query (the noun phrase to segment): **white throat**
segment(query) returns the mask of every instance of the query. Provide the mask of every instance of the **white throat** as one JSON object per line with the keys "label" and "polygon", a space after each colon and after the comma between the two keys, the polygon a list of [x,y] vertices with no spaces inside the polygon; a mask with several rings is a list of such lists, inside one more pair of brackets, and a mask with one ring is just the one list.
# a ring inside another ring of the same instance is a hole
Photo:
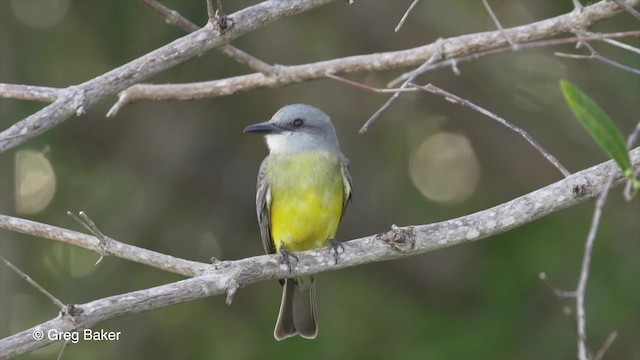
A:
{"label": "white throat", "polygon": [[335,151],[339,148],[335,141],[329,141],[324,138],[305,133],[291,132],[286,133],[276,134],[271,134],[266,136],[266,142],[271,154],[286,154],[306,152],[317,151]]}

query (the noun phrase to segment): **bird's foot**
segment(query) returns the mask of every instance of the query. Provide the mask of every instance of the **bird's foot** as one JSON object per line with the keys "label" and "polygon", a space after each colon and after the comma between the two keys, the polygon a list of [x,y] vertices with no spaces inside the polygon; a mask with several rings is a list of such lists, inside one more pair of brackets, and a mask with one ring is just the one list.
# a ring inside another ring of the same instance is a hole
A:
{"label": "bird's foot", "polygon": [[288,251],[283,247],[280,247],[280,251],[279,249],[281,255],[280,264],[286,264],[290,274],[292,269],[291,262],[291,258],[293,258],[297,261],[299,260],[297,256],[293,253]]}
{"label": "bird's foot", "polygon": [[329,239],[329,252],[333,254],[335,262],[334,264],[337,264],[339,256],[339,250],[343,250],[342,251],[343,254],[345,252],[345,248],[343,244],[339,241],[338,240],[331,238],[333,239]]}

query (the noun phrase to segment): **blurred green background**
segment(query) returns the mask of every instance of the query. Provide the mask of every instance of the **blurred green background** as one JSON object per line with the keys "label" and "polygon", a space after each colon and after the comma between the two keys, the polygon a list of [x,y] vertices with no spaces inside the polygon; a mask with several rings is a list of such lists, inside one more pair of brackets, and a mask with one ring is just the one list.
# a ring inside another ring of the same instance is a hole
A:
{"label": "blurred green background", "polygon": [[[116,97],[98,103],[84,117],[71,119],[0,157],[0,213],[83,231],[65,212],[85,210],[105,234],[126,243],[205,263],[212,257],[228,260],[263,254],[254,208],[255,180],[258,167],[267,150],[261,138],[241,134],[244,126],[267,119],[282,105],[299,102],[315,105],[332,116],[344,153],[350,158],[355,190],[355,200],[343,220],[337,238],[344,240],[378,233],[396,225],[425,224],[449,219],[494,206],[561,179],[559,172],[518,136],[480,114],[428,94],[406,94],[375,123],[366,137],[357,131],[389,96],[369,93],[329,79],[199,101],[179,102],[142,102],[127,106],[113,120],[104,117]],[[296,338],[276,343],[272,334],[281,294],[278,282],[264,282],[239,290],[231,307],[215,297],[101,322],[95,329],[123,332],[119,342],[82,342],[67,349],[65,359],[167,358],[258,359],[378,358],[383,359],[560,359],[576,357],[575,321],[562,312],[573,301],[557,299],[537,275],[544,270],[560,288],[575,288],[594,203],[564,210],[500,236],[403,260],[378,263],[324,274],[318,278],[319,336],[314,342]],[[445,68],[420,78],[472,101],[524,128],[573,172],[607,160],[563,103],[558,83],[562,77],[575,83],[606,110],[626,137],[640,116],[638,77],[597,62],[555,58],[553,51],[584,52],[571,45],[498,55],[460,64],[460,77]],[[136,1],[1,0],[0,5],[0,82],[63,87],[86,81],[176,39],[185,34]],[[351,6],[342,1],[280,21],[240,38],[233,44],[269,63],[292,65],[353,55],[404,49],[463,34],[495,29],[480,1],[420,1],[399,33],[392,31],[412,1],[360,1]],[[588,344],[596,352],[613,329],[619,333],[606,358],[640,359],[640,208],[637,201],[626,204],[617,188],[607,203],[596,243],[586,301]],[[96,267],[96,253],[47,240],[1,231],[0,253],[66,303],[79,303],[172,282],[181,277],[116,258],[107,258]],[[5,267],[0,265],[0,338],[56,317],[59,309]],[[148,80],[154,83],[182,83],[230,77],[251,71],[212,50]],[[571,0],[491,1],[505,28],[571,12]],[[6,128],[44,106],[39,103],[0,98],[0,129]],[[163,1],[199,25],[206,23],[205,1]],[[627,12],[594,26],[593,31],[609,32],[639,29],[636,21]],[[639,55],[593,41],[596,50],[628,66],[640,67]],[[380,87],[406,70],[353,75],[349,78]],[[56,343],[22,357],[28,359],[54,359],[63,343]],[[228,14],[257,2],[222,1]],[[621,40],[638,48],[638,38]]]}

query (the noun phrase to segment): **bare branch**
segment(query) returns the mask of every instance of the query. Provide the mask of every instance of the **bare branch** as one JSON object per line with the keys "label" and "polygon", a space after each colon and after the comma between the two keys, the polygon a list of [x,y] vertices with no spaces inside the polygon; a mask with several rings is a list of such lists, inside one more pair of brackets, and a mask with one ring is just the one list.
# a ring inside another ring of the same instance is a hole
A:
{"label": "bare branch", "polygon": [[611,175],[607,181],[602,192],[597,199],[590,229],[585,245],[579,281],[576,291],[576,309],[577,321],[578,343],[578,359],[583,360],[588,360],[586,341],[586,314],[584,305],[584,301],[587,283],[589,275],[591,256],[596,234],[598,229],[603,207],[606,202],[607,196],[615,175],[618,171],[616,164],[611,164],[612,170],[610,170]]}
{"label": "bare branch", "polygon": [[640,54],[640,49],[619,41],[611,39],[602,39],[602,41],[606,43],[623,49],[638,54]]}
{"label": "bare branch", "polygon": [[100,243],[100,240],[93,236],[78,232],[32,221],[0,214],[0,229],[12,231],[58,241],[91,250],[103,256],[114,256],[129,260],[170,272],[186,276],[194,276],[203,273],[212,266],[207,264],[178,258],[119,242],[106,236],[108,253],[104,252],[103,247]]}
{"label": "bare branch", "polygon": [[17,274],[24,280],[48,298],[57,306],[61,309],[65,309],[65,305],[58,299],[50,293],[29,276],[16,267],[2,256],[0,256],[0,260],[4,262],[4,264],[12,270]]}
{"label": "bare branch", "polygon": [[[334,0],[307,0],[294,3],[275,1],[266,1],[233,14],[234,27],[221,37],[217,37],[212,26],[205,27],[131,62],[77,86],[73,86],[57,91],[58,98],[53,103],[0,133],[0,153],[16,146],[44,132],[72,116],[83,114],[86,109],[105,97],[120,92],[118,101],[107,115],[114,116],[117,111],[126,104],[144,99],[153,100],[188,100],[234,94],[238,92],[269,87],[282,86],[293,83],[323,78],[326,73],[341,74],[363,71],[377,71],[419,65],[438,51],[436,43],[397,52],[356,56],[306,65],[286,67],[282,66],[277,67],[277,76],[267,76],[260,73],[201,83],[173,85],[132,85],[213,47],[219,46],[247,32],[283,17],[292,15]],[[602,1],[584,8],[580,13],[574,12],[530,24],[508,29],[511,39],[520,44],[527,42],[590,26],[599,21],[613,16],[622,9],[616,4],[609,1]],[[499,32],[488,32],[451,38],[446,41],[445,56],[452,59],[434,65],[452,66],[462,57],[475,54],[484,50],[503,47],[506,42]],[[630,6],[640,5],[640,0],[627,0]]]}
{"label": "bare branch", "polygon": [[207,12],[209,20],[209,22],[215,22],[215,18],[216,14],[213,8],[212,1],[213,0],[206,0],[207,8]]}
{"label": "bare branch", "polygon": [[[627,148],[632,148],[636,143],[640,137],[640,120],[631,133],[628,137],[627,142]],[[623,194],[627,201],[631,201],[635,195],[637,191],[636,189],[633,189],[633,181],[626,181],[625,188]],[[640,177],[640,168],[633,173],[636,178]]]}
{"label": "bare branch", "polygon": [[428,84],[424,86],[413,85],[428,92],[445,97],[445,99],[453,103],[468,107],[481,113],[497,121],[511,130],[517,133],[521,136],[540,153],[552,164],[566,177],[570,175],[570,173],[561,163],[524,130],[516,126],[495,114],[465,99],[461,98],[456,95],[446,91],[431,84]]}
{"label": "bare branch", "polygon": [[398,32],[403,25],[407,18],[410,13],[417,4],[420,1],[418,0],[414,0],[405,13],[402,17],[398,24],[394,30],[396,32]]}
{"label": "bare branch", "polygon": [[[209,81],[185,84],[137,84],[121,92],[117,103],[109,110],[108,117],[114,116],[125,105],[144,100],[158,101],[169,100],[192,100],[232,95],[240,92],[277,87],[324,78],[327,72],[336,75],[363,72],[381,71],[418,66],[423,63],[439,50],[439,44],[435,42],[419,47],[399,51],[353,56],[301,65],[277,66],[277,76],[267,76],[257,73]],[[599,21],[613,16],[622,10],[614,3],[602,1],[587,7],[580,13],[573,12],[537,22],[508,29],[511,40],[518,42],[519,48],[527,48],[525,43],[573,31],[573,29],[588,27]],[[431,65],[425,72],[438,68],[449,67],[460,61],[468,61],[490,54],[511,51],[510,47],[503,48],[507,43],[498,31],[459,36],[446,39],[445,56],[446,60]],[[578,41],[571,37],[571,40],[560,39],[546,40],[549,42],[536,44],[530,48],[570,43]],[[608,37],[638,36],[638,31],[612,34]],[[640,0],[630,0],[634,4],[640,4]],[[395,84],[406,81],[407,75]],[[600,35],[592,39],[601,39]]]}
{"label": "bare branch", "polygon": [[583,9],[583,5],[580,2],[580,0],[572,0],[574,7],[575,10],[581,11]]}
{"label": "bare branch", "polygon": [[619,63],[605,57],[594,51],[590,55],[570,54],[558,52],[555,52],[554,55],[559,57],[566,58],[586,60],[595,60],[612,66],[625,71],[630,72],[637,75],[640,75],[640,69],[636,69]]}
{"label": "bare branch", "polygon": [[0,83],[0,98],[10,98],[35,101],[48,102],[52,102],[57,99],[59,94],[62,89],[56,88],[25,85]]}
{"label": "bare branch", "polygon": [[555,285],[549,278],[545,272],[540,272],[539,274],[539,278],[549,287],[558,298],[575,298],[576,296],[576,292],[574,291],[566,291],[562,290]]}
{"label": "bare branch", "polygon": [[515,42],[513,42],[509,36],[504,30],[500,22],[493,11],[488,2],[488,0],[482,0],[482,2],[484,6],[491,18],[497,28],[509,44],[512,50],[517,50],[518,46]]}
{"label": "bare branch", "polygon": [[164,17],[167,24],[174,25],[178,27],[184,31],[188,33],[194,32],[200,29],[200,27],[182,16],[179,12],[166,7],[157,1],[155,0],[138,0],[143,4],[147,6],[152,10],[158,14]]}
{"label": "bare branch", "polygon": [[406,83],[409,88],[387,89],[383,89],[375,88],[330,74],[326,74],[326,77],[366,90],[378,93],[386,93],[393,92],[394,96],[375,114],[373,118],[382,111],[388,108],[388,104],[401,92],[411,92],[417,90],[426,91],[443,97],[449,102],[470,108],[497,121],[511,130],[517,133],[527,141],[566,177],[570,175],[569,171],[552,155],[525,131],[495,114],[471,102],[456,95],[446,91],[434,85],[430,84],[423,86],[416,85],[411,83]]}
{"label": "bare branch", "polygon": [[295,15],[336,0],[315,0],[283,1],[272,0],[262,2],[239,11],[233,14],[234,26],[222,35],[218,34],[214,26],[210,24],[124,65],[79,85],[70,87],[60,92],[58,100],[0,133],[0,153],[14,147],[44,132],[75,114],[82,114],[89,107],[105,97],[115,94],[149,77],[213,48],[221,46],[244,34],[284,17]]}
{"label": "bare branch", "polygon": [[595,360],[601,360],[613,342],[617,337],[617,331],[613,330],[611,333],[607,338],[601,348],[595,355],[592,359]]}
{"label": "bare branch", "polygon": [[[622,32],[599,34],[593,34],[589,36],[572,37],[557,39],[544,40],[518,44],[518,49],[515,50],[510,47],[502,47],[495,49],[482,51],[468,55],[450,59],[439,62],[424,70],[425,73],[436,69],[447,67],[454,68],[454,73],[459,74],[457,70],[457,63],[472,61],[488,55],[494,55],[505,52],[553,46],[572,43],[589,40],[605,41],[605,39],[640,35],[640,31],[629,31],[627,32]],[[411,72],[407,72],[387,84],[387,87],[393,87],[405,80],[410,76]]]}
{"label": "bare branch", "polygon": [[67,340],[63,345],[59,353],[58,352],[57,360],[62,360],[64,357],[64,355],[68,346],[69,346],[70,340]]}
{"label": "bare branch", "polygon": [[77,215],[69,211],[66,213],[75,220],[82,225],[89,231],[99,240],[99,244],[102,250],[102,254],[96,262],[95,265],[97,266],[104,258],[105,254],[109,254],[109,239],[100,231],[92,220],[88,216],[84,211],[80,211],[78,215]]}
{"label": "bare branch", "polygon": [[[376,119],[380,117],[382,113],[392,105],[399,97],[403,89],[406,89],[411,81],[412,81],[418,76],[422,74],[429,66],[435,62],[440,61],[443,57],[443,52],[442,50],[443,46],[439,46],[440,50],[436,52],[424,63],[419,67],[413,71],[411,75],[408,78],[392,96],[392,97],[387,100],[364,124],[359,131],[360,134],[365,134]],[[438,42],[442,42],[440,39]]]}
{"label": "bare branch", "polygon": [[[614,182],[614,178],[620,173],[619,168],[615,163],[610,165],[611,167],[609,177],[602,191],[598,197],[596,202],[591,224],[585,245],[579,280],[576,290],[576,304],[577,322],[578,344],[578,358],[581,360],[589,360],[590,357],[587,350],[586,323],[586,314],[584,300],[586,291],[586,287],[589,277],[591,257],[596,235],[598,230],[603,207],[604,207],[610,189]],[[632,147],[636,139],[637,135],[635,131],[628,136],[627,143],[628,148]],[[594,52],[592,48],[589,49]]]}
{"label": "bare branch", "polygon": [[622,7],[626,11],[636,18],[636,20],[640,21],[640,12],[633,8],[633,6],[637,6],[637,4],[635,5],[626,3],[624,0],[612,0],[616,3]]}
{"label": "bare branch", "polygon": [[[274,73],[275,71],[274,67],[231,45],[225,45],[217,48],[218,51],[244,65],[254,70],[268,75]],[[138,0],[163,17],[168,24],[176,25],[187,33],[196,31],[201,28],[185,18],[178,12],[166,7],[155,0]]]}
{"label": "bare branch", "polygon": [[[17,356],[52,343],[50,339],[34,340],[33,332],[40,329],[46,333],[50,329],[69,331],[79,328],[89,328],[107,319],[154,309],[210,296],[233,293],[236,289],[261,281],[310,275],[380,261],[402,258],[474,241],[504,232],[565,208],[591,200],[602,192],[613,165],[613,160],[576,173],[555,183],[495,207],[455,219],[432,224],[401,227],[393,226],[390,231],[345,242],[346,251],[341,254],[339,263],[334,264],[334,257],[326,248],[297,253],[299,260],[298,265],[290,272],[286,265],[280,264],[278,255],[266,255],[225,262],[212,266],[209,271],[192,278],[152,288],[114,296],[67,308],[56,318],[6,338],[0,340],[0,358]],[[633,166],[640,169],[640,147],[630,151]],[[615,185],[625,180],[619,173],[614,180]],[[577,186],[584,188],[583,192],[576,193],[573,189]]]}

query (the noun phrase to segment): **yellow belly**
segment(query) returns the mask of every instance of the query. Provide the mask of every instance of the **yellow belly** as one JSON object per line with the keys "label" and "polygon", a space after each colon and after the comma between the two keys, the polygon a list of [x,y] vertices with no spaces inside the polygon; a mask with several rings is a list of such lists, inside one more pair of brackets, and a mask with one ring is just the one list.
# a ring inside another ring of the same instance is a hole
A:
{"label": "yellow belly", "polygon": [[312,152],[292,155],[275,154],[270,156],[268,174],[271,190],[270,218],[271,222],[271,233],[277,252],[283,246],[289,251],[300,251],[327,246],[328,239],[334,237],[341,218],[343,203],[343,182],[339,160],[336,155],[326,152]]}

